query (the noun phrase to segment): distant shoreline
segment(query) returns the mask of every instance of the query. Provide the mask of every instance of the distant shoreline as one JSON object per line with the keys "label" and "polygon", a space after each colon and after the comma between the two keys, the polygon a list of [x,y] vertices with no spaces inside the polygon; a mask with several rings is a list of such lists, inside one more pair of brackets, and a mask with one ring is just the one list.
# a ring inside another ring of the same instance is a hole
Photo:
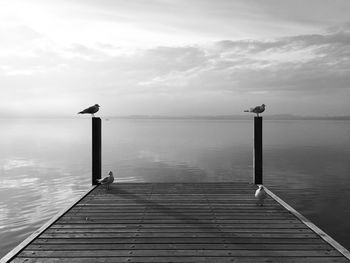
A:
{"label": "distant shoreline", "polygon": [[[104,116],[95,116],[101,118],[105,120],[114,119],[144,120],[250,120],[254,118],[254,114],[248,114],[244,115],[185,115],[181,116],[159,115],[138,115]],[[263,113],[262,117],[266,120],[346,120],[350,120],[350,116],[303,116],[283,114],[277,115],[264,115]],[[15,120],[18,119],[77,119],[77,116],[8,116],[0,117],[0,119],[8,120],[11,119]],[[91,117],[87,115],[85,116],[79,116],[80,119],[86,119]]]}
{"label": "distant shoreline", "polygon": [[[137,115],[119,116],[115,116],[105,117],[108,119],[156,119],[183,120],[250,120],[255,116],[251,114],[252,115],[192,115],[178,116],[156,115]],[[350,120],[350,116],[307,116],[285,115],[261,115],[266,120]]]}

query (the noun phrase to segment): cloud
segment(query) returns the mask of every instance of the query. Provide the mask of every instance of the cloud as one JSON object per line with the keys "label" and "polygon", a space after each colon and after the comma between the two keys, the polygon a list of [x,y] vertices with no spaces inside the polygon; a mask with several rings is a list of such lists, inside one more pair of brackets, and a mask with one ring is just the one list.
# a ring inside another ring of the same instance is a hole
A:
{"label": "cloud", "polygon": [[[7,108],[15,110],[20,114],[23,109],[33,108],[33,114],[37,114],[43,109],[55,105],[65,104],[64,114],[75,111],[75,104],[91,104],[97,101],[102,104],[109,104],[110,115],[116,112],[128,114],[150,113],[159,114],[172,112],[191,113],[195,109],[205,110],[208,103],[212,103],[211,109],[216,113],[231,113],[230,104],[237,103],[239,99],[254,103],[260,99],[275,101],[285,101],[303,96],[324,102],[326,96],[339,97],[349,95],[350,72],[350,36],[349,23],[321,34],[310,34],[263,40],[224,40],[203,44],[180,46],[163,46],[135,50],[124,54],[117,45],[98,42],[94,45],[87,45],[80,43],[64,46],[56,44],[48,45],[51,41],[47,36],[37,33],[29,27],[13,28],[13,38],[23,37],[21,44],[5,47],[11,51],[0,55],[0,83]],[[305,101],[302,107],[308,107]],[[184,102],[180,107],[178,101]]]}
{"label": "cloud", "polygon": [[215,60],[216,68],[226,71],[238,81],[241,87],[248,89],[255,85],[265,86],[264,89],[270,89],[280,91],[300,92],[300,90],[324,91],[328,91],[332,92],[336,89],[348,89],[350,64],[350,33],[345,31],[319,35],[306,35],[287,37],[269,41],[252,41],[248,40],[240,41],[231,41],[227,40],[216,43],[217,48],[214,52],[213,59]]}
{"label": "cloud", "polygon": [[11,47],[21,45],[25,42],[31,42],[41,38],[42,36],[40,33],[29,27],[25,25],[13,25],[11,26],[0,26],[0,46],[3,47]]}

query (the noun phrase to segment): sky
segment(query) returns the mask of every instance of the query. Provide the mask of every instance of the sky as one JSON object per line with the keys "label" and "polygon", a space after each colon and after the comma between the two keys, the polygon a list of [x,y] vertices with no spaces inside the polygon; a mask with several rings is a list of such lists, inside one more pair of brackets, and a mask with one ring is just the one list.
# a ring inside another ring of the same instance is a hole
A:
{"label": "sky", "polygon": [[77,112],[97,102],[101,106],[99,116],[152,115],[230,115],[243,114],[243,110],[263,103],[267,105],[266,114],[286,114],[323,116],[350,115],[350,0],[340,0],[180,0],[0,0],[0,88],[1,94],[0,117],[76,117]]}

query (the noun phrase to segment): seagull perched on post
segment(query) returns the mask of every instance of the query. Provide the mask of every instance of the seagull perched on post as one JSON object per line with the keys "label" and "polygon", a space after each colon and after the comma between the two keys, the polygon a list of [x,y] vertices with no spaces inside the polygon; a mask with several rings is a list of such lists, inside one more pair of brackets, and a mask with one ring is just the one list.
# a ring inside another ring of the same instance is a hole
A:
{"label": "seagull perched on post", "polygon": [[113,173],[114,172],[110,171],[109,174],[110,175],[102,179],[99,179],[98,182],[103,185],[106,185],[106,189],[109,190],[110,183],[111,184],[112,184],[114,180]]}
{"label": "seagull perched on post", "polygon": [[100,106],[97,104],[95,104],[95,105],[85,109],[82,111],[77,113],[80,114],[92,114],[93,117],[95,117],[94,114],[95,113],[98,111]]}
{"label": "seagull perched on post", "polygon": [[250,108],[250,110],[246,110],[243,112],[252,112],[257,114],[258,117],[260,112],[261,113],[265,111],[265,106],[267,105],[263,104],[261,106],[257,106],[253,108]]}
{"label": "seagull perched on post", "polygon": [[264,202],[264,198],[265,199],[267,198],[267,194],[262,185],[259,185],[259,187],[256,191],[255,194],[255,198],[259,199],[257,204],[261,206],[263,206]]}

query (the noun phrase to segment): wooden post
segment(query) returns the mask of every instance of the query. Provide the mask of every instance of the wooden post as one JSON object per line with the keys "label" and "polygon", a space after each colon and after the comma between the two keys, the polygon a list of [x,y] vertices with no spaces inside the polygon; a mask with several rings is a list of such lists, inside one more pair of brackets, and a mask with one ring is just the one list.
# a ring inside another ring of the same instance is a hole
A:
{"label": "wooden post", "polygon": [[96,185],[98,184],[97,179],[101,179],[101,157],[102,153],[101,148],[101,119],[98,117],[93,117],[92,120],[92,185]]}
{"label": "wooden post", "polygon": [[262,134],[263,118],[260,116],[255,116],[254,119],[254,184],[263,184],[263,145]]}

